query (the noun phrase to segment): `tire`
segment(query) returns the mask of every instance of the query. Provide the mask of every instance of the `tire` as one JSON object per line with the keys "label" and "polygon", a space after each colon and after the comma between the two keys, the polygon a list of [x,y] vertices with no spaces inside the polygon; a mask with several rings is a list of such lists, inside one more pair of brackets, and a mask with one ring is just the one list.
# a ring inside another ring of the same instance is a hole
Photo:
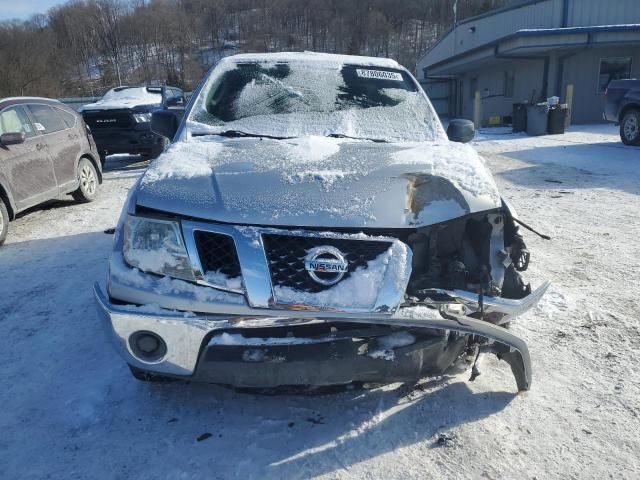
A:
{"label": "tire", "polygon": [[83,157],[78,164],[77,171],[77,176],[79,183],[79,188],[71,194],[76,201],[86,203],[94,200],[97,192],[99,182],[97,173],[95,168],[91,161]]}
{"label": "tire", "polygon": [[7,236],[9,224],[9,217],[7,209],[5,204],[2,198],[0,198],[0,247],[4,243]]}
{"label": "tire", "polygon": [[175,381],[173,378],[167,377],[157,374],[135,367],[131,365],[128,365],[132,375],[136,379],[143,382],[156,383],[169,383]]}
{"label": "tire", "polygon": [[640,145],[640,110],[633,109],[627,112],[624,116],[620,124],[620,135],[622,142],[626,145],[636,146]]}

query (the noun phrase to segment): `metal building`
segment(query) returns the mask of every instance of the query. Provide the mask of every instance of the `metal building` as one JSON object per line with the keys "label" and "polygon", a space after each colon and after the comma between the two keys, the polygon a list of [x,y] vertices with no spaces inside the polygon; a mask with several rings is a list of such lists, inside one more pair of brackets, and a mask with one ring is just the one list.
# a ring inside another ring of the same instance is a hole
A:
{"label": "metal building", "polygon": [[491,117],[511,115],[513,104],[525,101],[536,102],[556,95],[566,102],[567,85],[573,85],[573,99],[571,117],[573,123],[601,122],[605,89],[610,80],[620,78],[640,78],[640,0],[528,0],[459,22],[418,62],[417,72],[435,107],[442,116],[473,118],[474,94],[479,90],[481,98],[480,119],[487,124]]}

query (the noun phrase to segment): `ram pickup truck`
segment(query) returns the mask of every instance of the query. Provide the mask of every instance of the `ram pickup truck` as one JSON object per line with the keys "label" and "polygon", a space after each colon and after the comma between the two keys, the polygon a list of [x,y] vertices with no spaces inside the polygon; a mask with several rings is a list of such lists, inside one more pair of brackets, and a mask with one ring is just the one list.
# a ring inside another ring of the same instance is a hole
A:
{"label": "ram pickup truck", "polygon": [[640,79],[626,79],[624,80],[614,80],[610,82],[605,92],[605,103],[604,118],[609,121],[614,122],[620,125],[620,137],[624,144],[637,146],[640,145]]}
{"label": "ram pickup truck", "polygon": [[103,166],[107,155],[119,153],[139,154],[149,158],[156,158],[164,149],[166,145],[166,139],[152,132],[150,126],[150,121],[152,112],[159,109],[166,109],[180,118],[184,110],[185,102],[184,92],[176,87],[139,87],[121,86],[109,90],[102,99],[95,103],[84,105],[80,110],[85,122],[91,130],[100,154],[101,162]]}
{"label": "ram pickup truck", "polygon": [[116,348],[139,380],[174,378],[261,389],[415,381],[423,376],[440,375],[454,365],[469,368],[480,352],[493,352],[511,366],[519,391],[530,388],[531,365],[526,343],[506,327],[540,300],[549,283],[534,289],[520,277],[530,260],[515,211],[503,200],[485,163],[466,142],[473,138],[473,123],[454,119],[445,132],[422,87],[406,69],[389,59],[307,53],[241,54],[223,59],[196,90],[181,123],[165,110],[152,114],[152,129],[175,141],[147,170],[130,192],[117,227],[106,286],[94,284],[98,312]]}

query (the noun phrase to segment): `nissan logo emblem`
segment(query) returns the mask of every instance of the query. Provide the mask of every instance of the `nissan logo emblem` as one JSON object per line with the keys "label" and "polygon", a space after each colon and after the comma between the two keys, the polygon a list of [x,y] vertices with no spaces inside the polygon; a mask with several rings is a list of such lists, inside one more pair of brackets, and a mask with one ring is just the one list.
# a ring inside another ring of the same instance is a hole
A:
{"label": "nissan logo emblem", "polygon": [[309,250],[305,259],[305,268],[312,279],[320,284],[328,286],[338,283],[348,271],[348,263],[343,254],[337,248],[330,246],[320,246]]}

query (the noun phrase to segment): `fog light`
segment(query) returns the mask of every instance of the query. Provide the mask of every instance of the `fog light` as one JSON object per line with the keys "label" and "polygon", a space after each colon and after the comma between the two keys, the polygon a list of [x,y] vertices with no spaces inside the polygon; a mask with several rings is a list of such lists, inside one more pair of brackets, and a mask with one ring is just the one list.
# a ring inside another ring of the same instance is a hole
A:
{"label": "fog light", "polygon": [[134,355],[144,362],[156,362],[162,359],[165,355],[167,350],[165,342],[163,341],[161,337],[154,333],[146,331],[137,331],[129,337],[129,345]]}

